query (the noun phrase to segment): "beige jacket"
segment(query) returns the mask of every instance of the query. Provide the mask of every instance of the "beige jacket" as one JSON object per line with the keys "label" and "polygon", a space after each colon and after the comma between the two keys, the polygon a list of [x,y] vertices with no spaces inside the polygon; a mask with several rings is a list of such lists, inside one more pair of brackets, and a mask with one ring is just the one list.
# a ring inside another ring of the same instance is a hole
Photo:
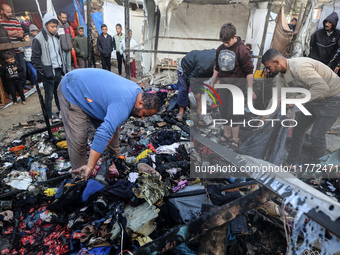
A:
{"label": "beige jacket", "polygon": [[[321,62],[307,57],[301,57],[299,58],[287,59],[287,70],[285,74],[279,73],[274,79],[275,86],[278,88],[277,94],[278,96],[278,106],[280,105],[281,97],[281,87],[299,87],[307,89],[311,93],[311,97],[310,101],[330,97],[337,95],[340,91],[340,79],[337,74],[332,71],[333,70]],[[292,94],[288,96],[299,98],[303,98],[306,96],[303,94]],[[272,103],[272,99],[268,105],[267,110],[271,107]],[[268,115],[264,118],[267,118],[271,115]]]}
{"label": "beige jacket", "polygon": [[[340,92],[340,79],[337,74],[333,72],[330,68],[321,62],[307,57],[302,57],[300,58],[287,59],[287,70],[285,74],[279,73],[274,80],[278,89],[278,94],[279,98],[281,97],[280,90],[281,86],[298,87],[305,88],[311,93],[311,97],[310,101],[334,96]],[[297,98],[303,98],[306,96],[302,94],[295,97]]]}

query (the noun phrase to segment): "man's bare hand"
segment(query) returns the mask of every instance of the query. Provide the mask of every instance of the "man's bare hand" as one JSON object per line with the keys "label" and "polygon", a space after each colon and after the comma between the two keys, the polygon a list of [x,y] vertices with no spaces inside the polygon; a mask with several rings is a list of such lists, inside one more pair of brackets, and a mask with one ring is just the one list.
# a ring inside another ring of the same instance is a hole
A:
{"label": "man's bare hand", "polygon": [[254,92],[253,90],[252,95],[252,99],[255,100],[256,100],[257,97],[255,93]]}
{"label": "man's bare hand", "polygon": [[17,67],[15,67],[14,66],[13,71],[16,71],[17,69]]}
{"label": "man's bare hand", "polygon": [[335,73],[339,73],[338,72],[340,68],[340,67],[336,67],[334,70]]}
{"label": "man's bare hand", "polygon": [[92,171],[92,169],[86,165],[85,165],[81,167],[72,171],[72,173],[76,174],[82,179],[83,179],[87,180]]}

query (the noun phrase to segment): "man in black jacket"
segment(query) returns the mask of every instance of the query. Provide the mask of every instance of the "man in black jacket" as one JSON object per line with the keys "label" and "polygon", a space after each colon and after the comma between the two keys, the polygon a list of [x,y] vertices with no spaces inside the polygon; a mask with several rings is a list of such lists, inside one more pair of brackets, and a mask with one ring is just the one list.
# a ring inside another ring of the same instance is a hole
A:
{"label": "man in black jacket", "polygon": [[317,30],[312,36],[310,46],[310,57],[314,59],[318,60],[327,65],[328,65],[331,60],[336,53],[339,46],[340,34],[340,30],[336,29],[338,21],[338,16],[336,12],[331,13],[323,22],[324,28]]}
{"label": "man in black jacket", "polygon": [[97,46],[99,53],[100,51],[102,64],[102,69],[107,69],[105,70],[111,71],[111,54],[114,48],[112,36],[107,33],[108,31],[108,29],[106,25],[102,23],[101,28],[102,33],[98,36],[97,41]]}
{"label": "man in black jacket", "polygon": [[204,78],[209,79],[213,74],[216,52],[215,48],[208,50],[204,50],[200,51],[196,50],[189,52],[184,58],[180,60],[177,70],[178,74],[178,81],[177,85],[179,90],[178,94],[177,103],[180,108],[178,115],[176,117],[180,122],[183,118],[184,110],[188,103],[188,96],[189,86],[191,86],[191,90],[195,96],[197,107],[197,113],[201,115],[201,97],[203,85],[191,79],[198,78]]}

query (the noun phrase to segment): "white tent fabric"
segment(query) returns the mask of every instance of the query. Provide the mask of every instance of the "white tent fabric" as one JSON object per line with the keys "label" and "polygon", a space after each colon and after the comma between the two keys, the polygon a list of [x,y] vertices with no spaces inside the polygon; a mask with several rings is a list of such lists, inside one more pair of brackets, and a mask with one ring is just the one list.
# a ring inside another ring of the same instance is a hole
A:
{"label": "white tent fabric", "polygon": [[57,16],[56,12],[52,3],[52,0],[47,0],[47,13],[49,13],[56,17],[57,17]]}
{"label": "white tent fabric", "polygon": [[[314,0],[312,4],[311,10],[307,18],[303,28],[301,29],[299,37],[297,40],[297,43],[295,49],[295,53],[293,57],[298,57],[309,56],[310,44],[311,37],[312,35],[316,30],[318,26],[318,21],[317,19],[313,19],[313,12],[314,8],[317,3],[317,0]],[[331,11],[327,16],[332,12],[334,11]]]}
{"label": "white tent fabric", "polygon": [[[109,34],[113,37],[116,33],[116,24],[119,23],[122,25],[123,33],[125,30],[125,18],[124,7],[119,5],[107,2],[104,2],[103,9],[103,21],[108,27],[108,34]],[[112,58],[116,59],[116,51],[113,51],[111,57]]]}
{"label": "white tent fabric", "polygon": [[41,19],[43,18],[42,13],[40,8],[40,4],[39,4],[38,0],[36,0],[37,7],[40,15]]}
{"label": "white tent fabric", "polygon": [[[249,20],[245,42],[251,44],[252,46],[252,50],[254,55],[259,55],[261,43],[262,41],[266,17],[268,9],[256,9],[254,8],[251,12],[249,19]],[[267,32],[265,45],[264,49],[264,53],[268,48],[269,50],[270,46],[272,39],[275,27],[275,21],[276,15],[275,13],[271,13],[271,19],[269,20],[274,20],[269,22]],[[253,62],[254,66],[254,72],[256,67],[258,59],[256,57]]]}
{"label": "white tent fabric", "polygon": [[[324,4],[322,8],[322,11],[320,15],[320,21],[319,19],[318,29],[321,28],[323,28],[323,22],[325,18],[333,12],[337,12],[338,15],[340,15],[340,1],[336,1],[338,2],[328,3],[330,4]],[[337,27],[337,29],[340,29],[340,22],[338,22]]]}

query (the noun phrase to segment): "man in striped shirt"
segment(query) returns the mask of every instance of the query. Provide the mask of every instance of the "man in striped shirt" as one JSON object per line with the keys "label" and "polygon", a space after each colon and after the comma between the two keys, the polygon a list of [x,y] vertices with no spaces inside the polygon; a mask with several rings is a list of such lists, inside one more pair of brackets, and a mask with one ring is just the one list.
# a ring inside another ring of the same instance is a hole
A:
{"label": "man in striped shirt", "polygon": [[[5,4],[1,4],[1,25],[3,25],[7,31],[10,39],[12,43],[16,43],[22,41],[24,31],[23,30],[21,26],[19,21],[14,17],[12,17],[12,9],[9,5]],[[22,78],[22,86],[25,87],[26,85],[26,64],[24,58],[24,53],[20,52],[16,47],[15,51],[16,55],[16,61],[23,67]]]}

